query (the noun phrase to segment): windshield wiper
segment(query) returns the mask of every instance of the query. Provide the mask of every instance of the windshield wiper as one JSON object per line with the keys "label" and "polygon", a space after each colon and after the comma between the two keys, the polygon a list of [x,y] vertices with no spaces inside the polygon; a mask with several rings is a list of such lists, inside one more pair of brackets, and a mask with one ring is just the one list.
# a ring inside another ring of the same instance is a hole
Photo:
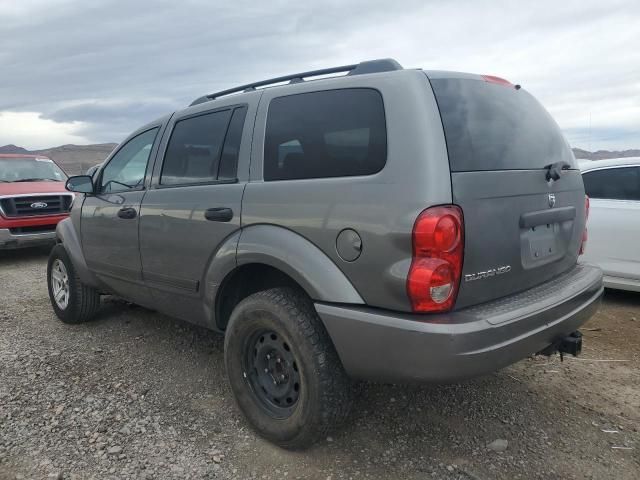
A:
{"label": "windshield wiper", "polygon": [[46,181],[60,181],[56,179],[46,178],[26,178],[24,179],[14,180],[13,183],[22,182],[27,182]]}

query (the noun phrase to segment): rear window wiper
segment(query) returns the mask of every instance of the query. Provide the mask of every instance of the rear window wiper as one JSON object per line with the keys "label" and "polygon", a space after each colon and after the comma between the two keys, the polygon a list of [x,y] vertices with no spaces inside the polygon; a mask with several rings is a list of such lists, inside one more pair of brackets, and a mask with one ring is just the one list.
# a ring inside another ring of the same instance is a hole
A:
{"label": "rear window wiper", "polygon": [[544,167],[547,170],[546,175],[546,181],[556,181],[560,179],[563,170],[567,170],[571,168],[570,164],[564,161],[559,161],[548,165]]}

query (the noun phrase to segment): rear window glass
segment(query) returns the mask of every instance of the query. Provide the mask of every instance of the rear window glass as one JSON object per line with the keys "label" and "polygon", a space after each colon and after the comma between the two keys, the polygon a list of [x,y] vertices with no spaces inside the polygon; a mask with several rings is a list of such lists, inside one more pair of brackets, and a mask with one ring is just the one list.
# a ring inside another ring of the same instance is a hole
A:
{"label": "rear window glass", "polygon": [[540,169],[555,162],[564,161],[576,168],[575,161],[568,145],[554,120],[535,98],[524,90],[473,79],[432,79],[431,84],[439,107],[446,139],[451,171]]}
{"label": "rear window glass", "polygon": [[618,168],[610,168],[583,173],[583,178],[586,194],[591,198],[606,199],[629,200],[640,200],[640,167],[622,167]]}
{"label": "rear window glass", "polygon": [[264,180],[286,180],[310,178],[368,175],[380,171],[384,166],[386,159],[386,129],[383,102],[380,93],[372,89],[341,89],[308,93],[276,98],[270,103],[267,121],[264,158]]}

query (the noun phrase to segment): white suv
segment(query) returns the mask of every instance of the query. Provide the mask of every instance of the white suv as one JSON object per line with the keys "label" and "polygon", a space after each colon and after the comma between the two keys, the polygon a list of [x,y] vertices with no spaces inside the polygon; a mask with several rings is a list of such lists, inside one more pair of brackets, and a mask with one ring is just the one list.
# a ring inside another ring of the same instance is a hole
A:
{"label": "white suv", "polygon": [[638,243],[640,234],[640,157],[593,161],[579,161],[586,193],[590,199],[590,211],[588,225],[588,245],[582,261],[598,264],[604,271],[604,283],[606,287],[627,290],[640,291],[640,250]]}

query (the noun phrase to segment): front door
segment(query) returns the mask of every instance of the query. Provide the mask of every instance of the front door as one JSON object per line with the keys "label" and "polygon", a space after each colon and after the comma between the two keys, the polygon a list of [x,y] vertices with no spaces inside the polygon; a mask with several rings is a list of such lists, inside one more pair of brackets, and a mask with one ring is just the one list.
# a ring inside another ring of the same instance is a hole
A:
{"label": "front door", "polygon": [[242,196],[248,172],[251,129],[243,127],[253,116],[246,105],[230,105],[194,114],[192,110],[175,114],[168,128],[170,135],[165,135],[160,150],[163,160],[157,162],[151,187],[143,199],[140,220],[140,242],[144,281],[151,290],[156,308],[160,311],[195,323],[208,324],[209,319],[203,307],[203,279],[209,262],[221,244],[240,229]]}
{"label": "front door", "polygon": [[160,127],[156,126],[137,134],[125,142],[102,169],[96,178],[95,195],[87,195],[82,207],[81,230],[82,246],[88,266],[112,292],[141,304],[148,303],[148,294],[142,283],[142,267],[140,258],[138,233],[140,205],[145,192],[145,177],[148,165]]}

